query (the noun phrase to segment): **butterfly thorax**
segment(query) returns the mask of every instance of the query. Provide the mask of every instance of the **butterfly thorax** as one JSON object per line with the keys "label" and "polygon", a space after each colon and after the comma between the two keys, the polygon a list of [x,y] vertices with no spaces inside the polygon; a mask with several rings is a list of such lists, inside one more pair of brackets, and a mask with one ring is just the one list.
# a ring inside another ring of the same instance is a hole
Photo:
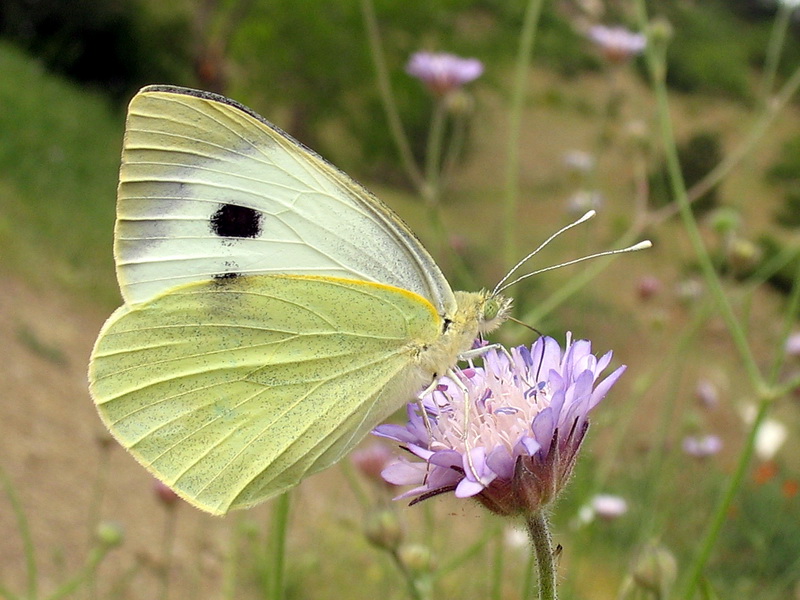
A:
{"label": "butterfly thorax", "polygon": [[422,368],[436,375],[441,375],[454,366],[460,356],[473,347],[476,338],[495,329],[508,318],[512,299],[490,294],[486,291],[476,292],[460,292],[455,292],[457,308],[453,315],[445,317],[442,334],[434,343],[427,346],[421,353],[419,358]]}

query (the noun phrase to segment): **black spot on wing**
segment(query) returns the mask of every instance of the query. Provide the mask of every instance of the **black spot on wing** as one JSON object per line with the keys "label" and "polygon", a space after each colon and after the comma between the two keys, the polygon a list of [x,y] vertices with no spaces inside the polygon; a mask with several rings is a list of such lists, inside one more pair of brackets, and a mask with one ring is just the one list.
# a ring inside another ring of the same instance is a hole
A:
{"label": "black spot on wing", "polygon": [[226,272],[224,273],[214,274],[213,277],[214,280],[220,281],[237,278],[241,276],[241,274],[234,272]]}
{"label": "black spot on wing", "polygon": [[210,219],[211,231],[218,236],[228,238],[254,238],[261,234],[262,226],[262,214],[255,209],[229,204],[223,204],[212,215]]}
{"label": "black spot on wing", "polygon": [[240,277],[241,273],[237,272],[238,266],[235,261],[227,261],[223,264],[226,270],[220,273],[216,273],[212,276],[214,281],[218,283],[223,283],[230,280]]}

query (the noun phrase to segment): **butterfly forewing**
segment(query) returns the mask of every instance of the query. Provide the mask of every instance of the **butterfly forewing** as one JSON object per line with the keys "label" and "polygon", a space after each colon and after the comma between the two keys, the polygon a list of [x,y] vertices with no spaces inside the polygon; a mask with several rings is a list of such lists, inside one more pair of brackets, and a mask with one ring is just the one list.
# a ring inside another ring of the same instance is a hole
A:
{"label": "butterfly forewing", "polygon": [[130,103],[120,176],[115,244],[118,279],[127,303],[145,302],[183,283],[233,276],[284,273],[327,276],[382,283],[415,292],[430,301],[440,315],[450,315],[456,310],[453,294],[436,264],[407,227],[392,212],[356,182],[241,105],[220,96],[178,88],[152,87],[143,89]]}
{"label": "butterfly forewing", "polygon": [[334,463],[377,423],[422,386],[432,374],[421,372],[412,359],[416,352],[437,340],[442,324],[433,306],[414,294],[388,286],[318,277],[259,276],[186,284],[148,303],[119,309],[107,323],[94,350],[90,374],[92,392],[102,417],[115,436],[141,463],[190,502],[215,514],[251,505],[294,485],[304,476]]}

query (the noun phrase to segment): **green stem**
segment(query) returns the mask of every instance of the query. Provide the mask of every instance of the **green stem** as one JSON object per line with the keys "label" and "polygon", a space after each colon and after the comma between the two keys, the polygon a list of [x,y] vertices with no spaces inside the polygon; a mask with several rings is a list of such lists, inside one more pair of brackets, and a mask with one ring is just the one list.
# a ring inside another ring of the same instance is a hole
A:
{"label": "green stem", "polygon": [[441,159],[444,134],[446,109],[443,101],[439,99],[434,104],[432,119],[427,141],[426,154],[425,183],[423,193],[426,203],[434,205],[438,204],[440,196],[440,184],[439,186]]}
{"label": "green stem", "polygon": [[[726,296],[703,241],[688,199],[679,161],[670,113],[666,84],[666,67],[663,57],[657,57],[654,49],[648,46],[646,53],[647,63],[657,102],[658,116],[671,190],[679,209],[686,233],[698,261],[701,270],[737,349],[748,377],[754,389],[761,391],[764,387],[762,377],[743,330]],[[641,24],[645,25],[647,21],[645,0],[637,0]]]}
{"label": "green stem", "polygon": [[723,525],[728,517],[730,508],[743,480],[752,456],[757,433],[768,412],[771,402],[767,400],[762,400],[759,405],[756,417],[751,425],[743,450],[739,458],[734,472],[713,513],[713,517],[707,528],[700,545],[700,549],[689,567],[686,582],[681,596],[686,600],[692,600],[694,596]]}
{"label": "green stem", "polygon": [[502,592],[504,557],[504,549],[503,531],[499,530],[495,536],[495,543],[494,554],[492,564],[492,580],[490,596],[492,600],[502,600]]}
{"label": "green stem", "polygon": [[775,384],[785,361],[786,355],[786,342],[794,326],[800,307],[800,259],[797,259],[797,263],[791,295],[786,307],[782,336],[781,335],[780,347],[772,366],[769,379],[771,385]]}
{"label": "green stem", "polygon": [[222,579],[222,590],[221,597],[225,600],[234,600],[236,596],[237,573],[239,562],[239,536],[242,513],[238,512],[233,517],[233,525],[227,529],[230,536],[229,545],[224,559]]}
{"label": "green stem", "polygon": [[519,175],[520,169],[519,144],[522,115],[526,96],[527,84],[533,46],[540,13],[544,0],[529,0],[524,17],[517,57],[509,114],[509,130],[506,178],[506,192],[504,216],[504,230],[503,234],[505,242],[504,255],[505,264],[513,265],[517,257],[517,229],[516,225],[519,190]]}
{"label": "green stem", "polygon": [[105,556],[111,548],[110,546],[102,545],[93,549],[84,567],[73,577],[61,585],[51,594],[47,596],[47,600],[58,600],[67,596],[76,590],[80,585],[94,574]]}
{"label": "green stem", "polygon": [[171,504],[166,507],[166,514],[162,544],[162,560],[160,576],[161,580],[161,586],[159,598],[166,600],[168,596],[171,571],[177,519],[177,504]]}
{"label": "green stem", "polygon": [[553,554],[551,537],[547,517],[544,511],[540,511],[525,518],[526,525],[537,562],[539,575],[539,600],[557,600],[555,563]]}
{"label": "green stem", "polygon": [[361,0],[361,8],[376,74],[378,88],[387,118],[390,132],[397,148],[405,171],[417,189],[421,189],[423,182],[423,177],[414,159],[410,144],[404,130],[392,92],[378,25],[372,0]]}
{"label": "green stem", "polygon": [[22,540],[26,562],[27,584],[27,591],[26,598],[33,600],[38,597],[38,573],[34,546],[28,520],[25,515],[22,505],[16,493],[12,483],[4,469],[0,465],[0,479],[4,488],[12,508]]}
{"label": "green stem", "polygon": [[435,103],[427,142],[425,172],[425,181],[420,191],[428,211],[430,222],[434,230],[433,241],[433,250],[434,256],[443,257],[443,248],[447,246],[447,234],[440,210],[440,186],[439,182],[440,170],[440,162],[445,126],[445,106],[441,100]]}
{"label": "green stem", "polygon": [[763,78],[760,93],[760,99],[762,106],[766,107],[769,103],[776,74],[787,31],[789,27],[791,19],[790,18],[794,8],[785,2],[777,2],[777,12],[770,36],[764,68]]}
{"label": "green stem", "polygon": [[[435,579],[442,577],[446,574],[454,571],[465,564],[469,560],[477,556],[497,534],[501,527],[485,527],[482,537],[455,557],[449,560],[436,570],[433,575]],[[436,527],[427,527],[425,531],[433,531]]]}
{"label": "green stem", "polygon": [[272,517],[271,532],[272,572],[270,596],[271,600],[283,600],[285,595],[285,568],[286,536],[288,528],[288,521],[290,506],[290,492],[285,492],[276,499]]}
{"label": "green stem", "polygon": [[409,595],[413,600],[427,600],[432,596],[429,592],[431,586],[426,586],[419,580],[418,580],[405,564],[396,548],[388,551],[398,569],[402,575],[406,583]]}

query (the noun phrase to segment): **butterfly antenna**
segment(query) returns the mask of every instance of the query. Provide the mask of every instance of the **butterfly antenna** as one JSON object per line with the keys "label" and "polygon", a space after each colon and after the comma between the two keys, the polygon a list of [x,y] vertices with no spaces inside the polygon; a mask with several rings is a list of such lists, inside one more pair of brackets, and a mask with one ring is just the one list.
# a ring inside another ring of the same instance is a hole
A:
{"label": "butterfly antenna", "polygon": [[[596,210],[590,210],[577,220],[560,229],[549,237],[538,247],[527,255],[521,260],[501,279],[493,290],[492,295],[495,295],[509,286],[504,284],[512,275],[516,271],[526,262],[534,256],[558,236],[572,228],[590,219],[596,215]],[[515,282],[520,280],[518,278]]]}
{"label": "butterfly antenna", "polygon": [[600,257],[637,251],[651,247],[653,245],[648,239],[626,248],[611,250],[593,254],[548,267],[543,268],[523,275],[504,285],[495,289],[493,293],[496,294],[519,282],[532,276],[563,267],[579,263],[588,260]]}

